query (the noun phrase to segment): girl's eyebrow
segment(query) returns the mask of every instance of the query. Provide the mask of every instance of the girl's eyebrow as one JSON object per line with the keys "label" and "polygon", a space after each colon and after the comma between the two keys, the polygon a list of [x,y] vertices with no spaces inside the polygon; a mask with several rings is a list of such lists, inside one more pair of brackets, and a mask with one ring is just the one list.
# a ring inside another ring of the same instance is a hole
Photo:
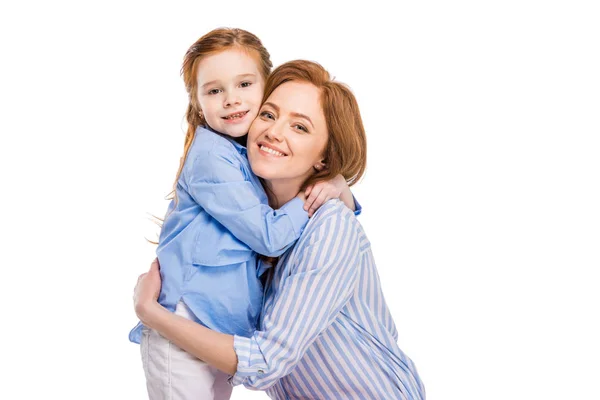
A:
{"label": "girl's eyebrow", "polygon": [[256,74],[252,73],[248,73],[246,74],[241,74],[236,77],[238,78],[255,77],[256,77]]}
{"label": "girl's eyebrow", "polygon": [[[246,73],[248,74],[240,74],[235,77],[236,79],[247,78],[252,78],[256,77],[256,74],[250,73]],[[202,85],[201,87],[204,89],[208,86],[212,85],[219,82],[220,80],[217,79],[217,80],[210,81]]]}

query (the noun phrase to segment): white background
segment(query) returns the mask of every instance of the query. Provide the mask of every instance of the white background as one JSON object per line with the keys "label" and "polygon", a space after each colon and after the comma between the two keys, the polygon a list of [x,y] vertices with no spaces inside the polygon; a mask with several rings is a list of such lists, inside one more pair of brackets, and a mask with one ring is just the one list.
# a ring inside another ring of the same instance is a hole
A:
{"label": "white background", "polygon": [[[127,334],[136,322],[131,299],[136,277],[147,269],[155,250],[144,238],[155,238],[159,230],[147,220],[147,212],[162,216],[181,152],[186,94],[178,71],[185,51],[200,36],[218,26],[241,27],[259,35],[277,65],[297,57],[321,62],[338,80],[348,83],[357,95],[368,136],[368,171],[354,192],[365,209],[360,219],[372,243],[387,300],[398,326],[400,347],[415,361],[431,399],[600,399],[599,362],[600,173],[600,13],[593,1],[425,1],[396,3],[366,1],[354,6],[346,2],[240,2],[218,0],[187,2],[3,2],[0,8],[0,116],[2,303],[0,399],[142,399],[146,396],[138,346],[128,342]],[[267,395],[236,388],[233,399],[262,399]]]}

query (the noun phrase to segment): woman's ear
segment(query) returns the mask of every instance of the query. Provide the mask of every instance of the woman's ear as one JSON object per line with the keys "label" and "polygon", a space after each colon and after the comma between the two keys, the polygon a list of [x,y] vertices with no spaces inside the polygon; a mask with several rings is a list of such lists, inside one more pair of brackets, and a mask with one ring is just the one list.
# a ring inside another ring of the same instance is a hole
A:
{"label": "woman's ear", "polygon": [[315,171],[320,172],[324,170],[327,166],[324,159],[322,159],[316,164],[314,166]]}

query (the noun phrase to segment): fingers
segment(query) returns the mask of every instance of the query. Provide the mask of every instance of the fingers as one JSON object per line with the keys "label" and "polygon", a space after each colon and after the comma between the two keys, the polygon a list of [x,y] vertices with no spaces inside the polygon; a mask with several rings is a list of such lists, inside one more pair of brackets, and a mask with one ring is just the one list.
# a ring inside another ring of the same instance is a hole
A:
{"label": "fingers", "polygon": [[310,209],[311,209],[314,202],[318,197],[322,191],[324,186],[320,185],[315,185],[312,189],[310,194],[307,199],[304,205],[304,210],[309,212],[310,215]]}
{"label": "fingers", "polygon": [[306,188],[305,193],[304,193],[306,197],[309,197],[310,194],[314,186],[315,185],[311,185]]}
{"label": "fingers", "polygon": [[310,207],[308,213],[310,218],[311,217],[317,209],[323,204],[330,199],[330,196],[323,190],[315,200]]}
{"label": "fingers", "polygon": [[149,273],[158,273],[160,267],[158,259],[159,258],[155,258],[152,263],[150,268]]}
{"label": "fingers", "polygon": [[133,297],[135,301],[135,294],[140,282],[147,274],[148,273],[143,273],[139,275],[137,279],[136,284],[133,290],[134,295]]}

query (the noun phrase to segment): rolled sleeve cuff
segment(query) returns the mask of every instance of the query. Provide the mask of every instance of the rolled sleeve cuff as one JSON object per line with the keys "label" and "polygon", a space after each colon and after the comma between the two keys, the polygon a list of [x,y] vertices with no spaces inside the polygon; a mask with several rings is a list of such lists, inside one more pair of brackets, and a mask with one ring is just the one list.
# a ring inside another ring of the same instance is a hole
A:
{"label": "rolled sleeve cuff", "polygon": [[234,335],[234,347],[238,360],[237,371],[233,376],[229,378],[229,383],[233,386],[243,384],[250,378],[259,376],[265,373],[267,367],[262,356],[255,340],[250,338]]}
{"label": "rolled sleeve cuff", "polygon": [[353,194],[353,197],[355,208],[354,214],[355,216],[359,216],[360,215],[362,211],[362,207],[354,196]]}
{"label": "rolled sleeve cuff", "polygon": [[309,219],[308,214],[303,208],[304,204],[300,198],[296,197],[283,205],[280,209],[281,212],[285,212],[289,217],[291,221],[294,231],[297,237],[301,235]]}

